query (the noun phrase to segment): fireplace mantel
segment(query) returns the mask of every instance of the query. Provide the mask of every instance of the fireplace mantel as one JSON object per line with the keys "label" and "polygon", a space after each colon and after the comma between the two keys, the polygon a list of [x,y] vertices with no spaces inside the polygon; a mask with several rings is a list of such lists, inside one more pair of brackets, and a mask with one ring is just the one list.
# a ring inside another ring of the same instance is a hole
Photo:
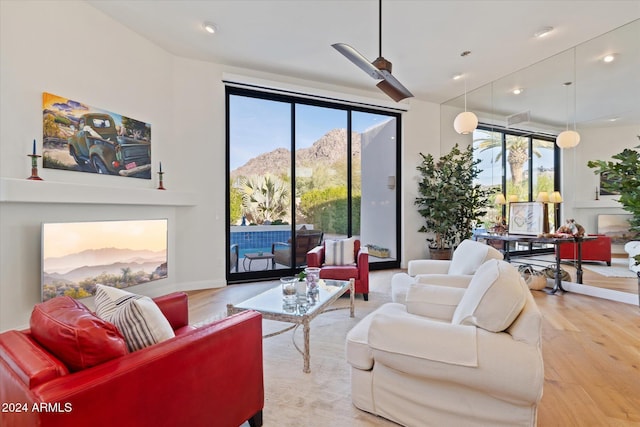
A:
{"label": "fireplace mantel", "polygon": [[81,204],[130,205],[171,206],[195,206],[197,202],[196,193],[168,190],[159,190],[151,188],[133,188],[101,186],[49,181],[34,181],[25,179],[5,178],[0,178],[0,203]]}

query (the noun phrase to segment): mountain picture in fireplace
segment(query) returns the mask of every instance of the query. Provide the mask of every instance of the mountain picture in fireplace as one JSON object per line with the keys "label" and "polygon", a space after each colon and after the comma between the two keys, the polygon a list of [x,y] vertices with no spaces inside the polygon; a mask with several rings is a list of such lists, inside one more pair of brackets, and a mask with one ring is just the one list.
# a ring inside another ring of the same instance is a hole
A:
{"label": "mountain picture in fireplace", "polygon": [[67,295],[77,299],[95,295],[96,284],[125,288],[162,279],[167,277],[167,239],[168,219],[163,219],[91,221],[42,224],[42,300],[45,301],[56,296]]}

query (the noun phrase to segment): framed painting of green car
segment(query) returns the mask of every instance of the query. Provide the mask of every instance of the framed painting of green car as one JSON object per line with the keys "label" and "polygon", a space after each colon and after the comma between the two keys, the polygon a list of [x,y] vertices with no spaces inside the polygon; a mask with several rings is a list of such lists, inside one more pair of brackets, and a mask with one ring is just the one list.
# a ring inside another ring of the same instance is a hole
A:
{"label": "framed painting of green car", "polygon": [[147,123],[63,97],[44,92],[43,97],[43,168],[49,168],[147,179],[151,179],[151,125]]}

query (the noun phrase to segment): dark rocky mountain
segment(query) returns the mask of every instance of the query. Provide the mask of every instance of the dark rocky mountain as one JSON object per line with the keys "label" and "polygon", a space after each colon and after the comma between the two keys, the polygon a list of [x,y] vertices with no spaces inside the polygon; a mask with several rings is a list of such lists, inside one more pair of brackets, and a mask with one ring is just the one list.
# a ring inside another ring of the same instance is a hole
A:
{"label": "dark rocky mountain", "polygon": [[[344,155],[346,151],[347,141],[347,129],[333,129],[314,142],[311,147],[296,150],[297,167],[306,167],[322,165],[329,166],[337,162],[344,161]],[[244,165],[232,171],[231,176],[232,180],[241,176],[262,175],[269,173],[277,175],[290,173],[290,150],[283,148],[278,148],[272,151],[258,155],[250,160]],[[352,156],[360,159],[361,151],[361,139],[359,133],[352,132]]]}

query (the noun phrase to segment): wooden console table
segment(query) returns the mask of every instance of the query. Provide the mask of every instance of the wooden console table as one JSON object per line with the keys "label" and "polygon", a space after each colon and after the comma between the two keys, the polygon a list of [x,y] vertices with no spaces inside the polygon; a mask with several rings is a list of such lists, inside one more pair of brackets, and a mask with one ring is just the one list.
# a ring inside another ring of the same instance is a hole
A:
{"label": "wooden console table", "polygon": [[555,246],[555,255],[556,259],[555,266],[555,281],[554,286],[550,293],[554,294],[558,291],[567,292],[562,286],[561,276],[560,257],[559,245],[566,243],[576,243],[577,249],[577,258],[576,275],[577,283],[582,284],[582,278],[583,274],[582,267],[582,242],[590,240],[596,240],[595,236],[575,237],[541,237],[524,235],[496,234],[480,234],[475,236],[476,241],[482,239],[488,242],[490,240],[498,240],[508,243],[504,245],[504,256],[506,261],[510,261],[510,253],[509,242],[531,243],[552,244]]}

